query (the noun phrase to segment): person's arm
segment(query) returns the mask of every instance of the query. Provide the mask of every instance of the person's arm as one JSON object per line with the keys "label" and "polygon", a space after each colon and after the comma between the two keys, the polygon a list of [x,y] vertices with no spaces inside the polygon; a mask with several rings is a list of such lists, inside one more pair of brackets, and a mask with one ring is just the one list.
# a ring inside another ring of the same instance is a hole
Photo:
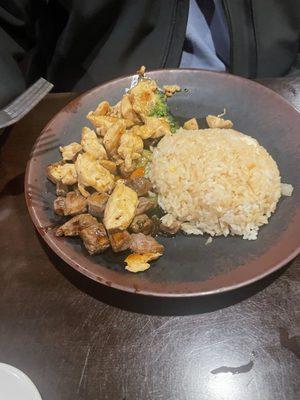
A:
{"label": "person's arm", "polygon": [[0,108],[4,106],[23,91],[25,88],[25,80],[22,72],[19,66],[25,55],[28,50],[33,47],[35,32],[34,23],[38,9],[37,5],[38,1],[28,0],[0,0]]}

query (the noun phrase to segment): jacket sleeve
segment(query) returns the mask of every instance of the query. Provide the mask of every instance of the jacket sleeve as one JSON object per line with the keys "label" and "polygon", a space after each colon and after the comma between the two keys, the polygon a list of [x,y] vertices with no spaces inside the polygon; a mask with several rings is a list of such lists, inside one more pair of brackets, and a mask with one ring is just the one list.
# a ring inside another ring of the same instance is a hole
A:
{"label": "jacket sleeve", "polygon": [[21,66],[26,54],[34,45],[34,24],[37,8],[34,6],[38,3],[33,0],[0,0],[0,108],[4,106],[25,89],[25,81]]}

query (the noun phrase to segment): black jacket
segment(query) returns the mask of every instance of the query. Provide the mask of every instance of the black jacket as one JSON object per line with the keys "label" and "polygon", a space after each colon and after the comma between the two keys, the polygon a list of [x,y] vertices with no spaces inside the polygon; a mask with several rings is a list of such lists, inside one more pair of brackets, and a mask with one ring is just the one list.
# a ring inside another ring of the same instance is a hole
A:
{"label": "black jacket", "polygon": [[[135,71],[143,63],[148,69],[170,67],[178,67],[180,61],[187,23],[189,0],[0,0],[0,104],[6,102],[24,89],[25,85],[42,76],[54,83],[56,91],[85,90],[109,79]],[[281,76],[291,73],[300,74],[299,51],[300,23],[300,0],[224,0],[223,3],[231,37],[231,53],[230,72],[236,74],[252,78]]]}

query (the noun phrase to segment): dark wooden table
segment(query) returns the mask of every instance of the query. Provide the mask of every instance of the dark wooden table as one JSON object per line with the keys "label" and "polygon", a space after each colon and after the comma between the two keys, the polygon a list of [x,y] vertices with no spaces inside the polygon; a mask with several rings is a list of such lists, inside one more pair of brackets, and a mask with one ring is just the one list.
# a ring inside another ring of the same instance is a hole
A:
{"label": "dark wooden table", "polygon": [[[38,236],[29,217],[24,200],[23,185],[25,166],[32,146],[41,129],[51,116],[72,98],[75,94],[51,94],[24,119],[0,137],[0,224],[0,361],[14,365],[28,374],[37,386],[44,400],[105,400],[160,400],[300,400],[300,257],[278,273],[254,285],[225,295],[193,300],[162,300],[126,294],[102,286],[81,277],[52,253]],[[262,82],[281,94],[300,110],[300,79],[270,79]]]}

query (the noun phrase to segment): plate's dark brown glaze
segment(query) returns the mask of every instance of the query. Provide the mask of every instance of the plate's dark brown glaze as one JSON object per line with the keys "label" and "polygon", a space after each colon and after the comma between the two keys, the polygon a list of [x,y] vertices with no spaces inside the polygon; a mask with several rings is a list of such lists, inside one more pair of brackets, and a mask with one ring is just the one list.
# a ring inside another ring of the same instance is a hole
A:
{"label": "plate's dark brown glaze", "polygon": [[169,101],[171,110],[177,117],[187,119],[191,117],[202,118],[208,114],[220,114],[226,106],[228,118],[234,121],[234,128],[255,137],[269,152],[278,163],[283,182],[291,183],[294,187],[293,197],[281,198],[276,212],[270,220],[269,224],[261,228],[257,241],[245,241],[238,237],[215,238],[210,245],[205,246],[206,237],[189,237],[182,235],[171,238],[160,238],[166,249],[164,256],[154,263],[150,269],[143,273],[133,274],[124,270],[123,257],[115,255],[109,251],[101,255],[89,256],[82,247],[79,239],[54,237],[55,227],[63,221],[54,214],[52,207],[55,191],[54,185],[47,181],[44,171],[46,165],[59,159],[59,146],[80,140],[82,126],[90,124],[84,116],[101,101],[107,99],[112,103],[116,102],[130,85],[132,77],[125,77],[109,82],[86,93],[71,102],[53,118],[43,130],[35,145],[27,167],[25,182],[25,191],[28,208],[36,228],[51,248],[70,265],[81,273],[103,284],[127,291],[158,296],[194,296],[222,292],[243,286],[260,279],[278,269],[299,253],[300,231],[300,188],[299,184],[300,168],[300,114],[282,98],[270,90],[256,83],[231,75],[198,70],[161,70],[148,73],[160,84],[179,84],[183,90]]}

